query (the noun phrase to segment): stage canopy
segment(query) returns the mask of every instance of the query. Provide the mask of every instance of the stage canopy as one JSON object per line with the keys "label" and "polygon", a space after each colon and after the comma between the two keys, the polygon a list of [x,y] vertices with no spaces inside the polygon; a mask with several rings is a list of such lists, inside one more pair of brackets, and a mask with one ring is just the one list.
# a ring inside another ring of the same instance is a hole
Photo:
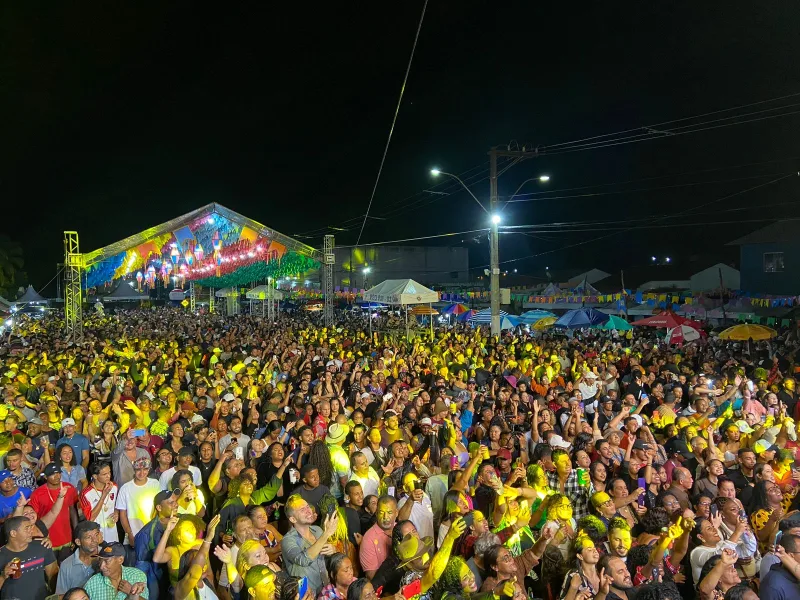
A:
{"label": "stage canopy", "polygon": [[304,273],[320,268],[318,251],[313,248],[216,203],[206,206],[102,248],[83,255],[86,272],[85,285],[90,288],[109,283],[117,279],[138,280],[143,288],[154,285],[156,279],[162,279],[167,286],[171,278],[176,277],[182,283],[193,281],[204,286],[218,288],[242,286],[253,282],[292,276],[302,277]]}
{"label": "stage canopy", "polygon": [[387,280],[368,290],[363,294],[363,299],[368,302],[374,302],[393,305],[408,305],[439,302],[438,292],[432,290],[411,279],[403,279],[401,280]]}

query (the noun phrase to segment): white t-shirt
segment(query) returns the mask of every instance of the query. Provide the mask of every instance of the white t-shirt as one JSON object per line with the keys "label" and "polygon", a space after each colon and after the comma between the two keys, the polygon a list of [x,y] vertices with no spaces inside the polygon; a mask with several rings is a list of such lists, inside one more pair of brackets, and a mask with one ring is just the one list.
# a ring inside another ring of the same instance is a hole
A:
{"label": "white t-shirt", "polygon": [[368,475],[365,477],[359,475],[354,472],[352,474],[351,479],[360,482],[365,497],[369,495],[378,495],[378,490],[380,482],[380,479],[375,470],[371,467],[369,467]]}
{"label": "white t-shirt", "polygon": [[[136,485],[135,480],[126,483],[120,488],[116,503],[116,509],[126,511],[133,537],[154,517],[154,498],[162,489],[158,481],[149,478],[143,486]],[[133,540],[128,540],[126,535],[126,543],[133,546]]]}
{"label": "white t-shirt", "polygon": [[430,537],[434,537],[434,529],[433,514],[430,497],[424,493],[422,502],[415,502],[407,496],[400,500],[398,504],[398,509],[402,508],[408,500],[413,502],[410,514],[409,519],[417,529],[420,538]]}
{"label": "white t-shirt", "polygon": [[[99,524],[102,532],[104,541],[109,542],[119,542],[116,524],[111,519],[115,513],[115,510],[118,493],[117,485],[112,482],[113,489],[105,498],[101,509],[97,516],[93,521]],[[89,485],[80,493],[80,505],[88,520],[91,513],[101,500],[103,493],[95,488],[93,485]]]}
{"label": "white t-shirt", "polygon": [[[170,488],[172,479],[178,469],[175,466],[162,473],[159,479],[159,482],[161,490],[166,490]],[[187,468],[192,474],[193,482],[196,487],[200,487],[202,484],[202,475],[198,467],[191,465]]]}

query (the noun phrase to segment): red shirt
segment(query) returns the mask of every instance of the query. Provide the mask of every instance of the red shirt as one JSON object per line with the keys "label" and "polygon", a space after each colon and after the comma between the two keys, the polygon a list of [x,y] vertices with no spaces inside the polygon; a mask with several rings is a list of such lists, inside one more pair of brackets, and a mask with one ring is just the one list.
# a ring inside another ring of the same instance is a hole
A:
{"label": "red shirt", "polygon": [[[76,504],[78,497],[75,488],[69,483],[60,484],[68,489],[61,509],[49,531],[49,536],[54,549],[72,543],[72,533],[69,508]],[[40,519],[46,515],[52,508],[59,494],[59,490],[50,489],[46,483],[32,492],[29,503],[36,512]]]}
{"label": "red shirt", "polygon": [[139,437],[137,440],[137,446],[145,449],[149,452],[151,456],[151,460],[155,460],[156,455],[160,449],[164,447],[164,440],[159,436],[157,436],[150,434],[149,444],[145,445]]}

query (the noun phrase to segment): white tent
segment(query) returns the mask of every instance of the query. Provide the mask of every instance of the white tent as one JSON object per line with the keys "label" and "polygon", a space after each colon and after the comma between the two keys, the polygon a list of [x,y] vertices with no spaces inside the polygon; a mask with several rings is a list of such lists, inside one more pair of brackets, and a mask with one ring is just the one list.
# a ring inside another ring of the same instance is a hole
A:
{"label": "white tent", "polygon": [[[439,301],[439,294],[411,279],[403,279],[401,280],[387,280],[366,291],[363,296],[363,301],[402,306],[406,307],[406,329],[408,338],[408,305],[429,304]],[[372,313],[368,311],[371,335],[372,321]],[[431,338],[433,338],[433,317],[430,321],[431,329]]]}
{"label": "white tent", "polygon": [[439,298],[438,292],[432,290],[411,279],[404,279],[400,280],[387,280],[376,286],[366,291],[363,296],[364,301],[403,306],[438,302]]}
{"label": "white tent", "polygon": [[46,302],[46,299],[39,294],[39,293],[35,291],[31,284],[28,287],[22,296],[16,300],[17,305],[18,304],[37,303],[42,302]]}
{"label": "white tent", "polygon": [[284,295],[282,291],[276,289],[266,285],[260,285],[246,292],[246,298],[252,300],[264,300],[268,299],[279,300],[284,300]]}
{"label": "white tent", "polygon": [[239,293],[238,289],[233,287],[223,288],[215,291],[215,297],[220,298],[235,297],[239,297]]}

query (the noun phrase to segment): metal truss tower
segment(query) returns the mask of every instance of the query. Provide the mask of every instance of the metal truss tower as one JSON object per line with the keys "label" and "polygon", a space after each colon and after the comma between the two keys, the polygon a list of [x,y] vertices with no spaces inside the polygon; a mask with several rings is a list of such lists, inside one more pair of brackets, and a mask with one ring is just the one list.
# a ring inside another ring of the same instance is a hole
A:
{"label": "metal truss tower", "polygon": [[334,250],[334,235],[324,235],[323,260],[323,277],[324,309],[324,322],[326,327],[332,327],[334,322],[333,307],[334,309],[333,284],[333,269],[335,261]]}
{"label": "metal truss tower", "polygon": [[196,304],[196,297],[195,284],[192,280],[189,285],[189,293],[190,311],[195,314]]}
{"label": "metal truss tower", "polygon": [[215,298],[215,292],[214,288],[209,288],[209,313],[214,313],[215,311],[215,304],[214,306]]}
{"label": "metal truss tower", "polygon": [[64,264],[65,274],[65,283],[64,287],[65,299],[65,317],[66,341],[78,344],[83,343],[84,338],[83,333],[82,292],[83,257],[79,250],[79,239],[77,231],[64,231],[65,260]]}

